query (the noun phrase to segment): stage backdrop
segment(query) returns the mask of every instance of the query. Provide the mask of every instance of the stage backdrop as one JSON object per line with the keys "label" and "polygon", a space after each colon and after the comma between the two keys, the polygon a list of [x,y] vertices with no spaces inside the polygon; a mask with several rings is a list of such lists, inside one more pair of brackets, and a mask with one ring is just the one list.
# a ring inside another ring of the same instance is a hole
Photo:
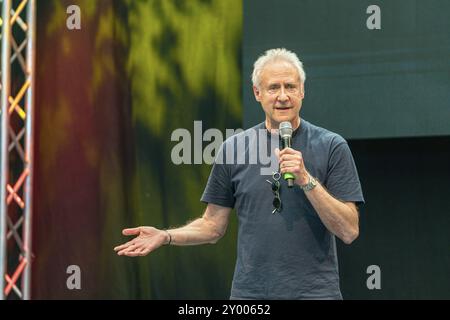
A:
{"label": "stage backdrop", "polygon": [[[242,0],[208,1],[195,0],[185,1],[150,0],[146,1],[99,0],[69,1],[38,1],[36,128],[36,141],[33,284],[32,298],[41,299],[91,299],[108,298],[135,299],[182,298],[187,299],[228,298],[235,258],[236,218],[232,219],[227,235],[216,246],[183,247],[164,247],[147,257],[133,259],[117,256],[112,247],[129,240],[121,235],[122,228],[143,225],[151,225],[161,228],[177,227],[202,215],[205,206],[199,200],[211,168],[209,164],[173,165],[170,152],[177,142],[171,142],[171,133],[178,128],[185,128],[193,133],[194,120],[203,120],[203,132],[209,128],[236,128],[241,126],[241,61]],[[68,30],[66,26],[66,8],[73,3],[81,8],[81,30]],[[77,264],[81,270],[81,290],[68,290],[66,268]]]}
{"label": "stage backdrop", "polygon": [[[450,180],[449,95],[450,89],[448,56],[449,6],[447,1],[377,1],[382,11],[382,30],[368,31],[365,27],[367,1],[276,1],[224,0],[95,0],[38,0],[36,123],[33,247],[34,256],[32,297],[38,299],[228,299],[236,251],[236,218],[233,214],[226,236],[218,244],[193,247],[164,247],[144,258],[117,257],[112,248],[128,240],[120,234],[123,228],[144,225],[166,228],[179,226],[200,216],[205,207],[199,200],[211,168],[208,164],[176,165],[171,162],[172,133],[180,127],[194,133],[194,121],[201,120],[203,132],[210,128],[237,128],[250,125],[262,121],[261,107],[253,101],[249,79],[252,62],[266,49],[281,46],[298,51],[305,62],[307,78],[303,116],[348,138],[358,167],[367,203],[361,211],[361,236],[349,247],[338,241],[341,282],[344,298],[450,298],[448,244],[450,240],[450,201],[448,184]],[[67,30],[67,7],[73,3],[81,8],[81,30]],[[378,265],[381,270],[381,290],[369,290],[366,285],[369,265]],[[81,290],[69,290],[66,284],[70,264],[81,268]],[[242,109],[242,93],[246,105]]]}

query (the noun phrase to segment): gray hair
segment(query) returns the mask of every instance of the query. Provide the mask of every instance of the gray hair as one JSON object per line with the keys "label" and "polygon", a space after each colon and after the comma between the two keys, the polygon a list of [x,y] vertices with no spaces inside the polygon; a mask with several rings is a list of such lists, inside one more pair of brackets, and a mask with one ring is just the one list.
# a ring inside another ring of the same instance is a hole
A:
{"label": "gray hair", "polygon": [[280,61],[284,61],[292,64],[297,70],[300,78],[300,82],[304,83],[306,79],[306,75],[303,68],[303,64],[295,53],[284,48],[278,48],[276,49],[271,49],[266,51],[263,55],[258,58],[254,64],[254,67],[252,75],[252,82],[254,86],[259,87],[260,85],[260,76],[261,72],[266,65],[270,62]]}

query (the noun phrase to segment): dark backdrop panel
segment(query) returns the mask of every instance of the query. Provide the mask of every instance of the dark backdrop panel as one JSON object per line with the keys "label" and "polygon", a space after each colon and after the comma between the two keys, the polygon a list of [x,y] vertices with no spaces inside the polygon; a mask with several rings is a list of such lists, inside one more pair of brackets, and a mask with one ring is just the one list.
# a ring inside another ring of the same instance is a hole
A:
{"label": "dark backdrop panel", "polygon": [[244,24],[243,67],[245,83],[243,94],[244,98],[244,125],[248,127],[260,121],[264,116],[260,106],[254,101],[250,78],[254,60],[268,48],[285,47],[298,53],[305,66],[307,76],[303,115],[306,119],[337,132],[348,138],[364,138],[430,136],[450,134],[450,21],[448,17],[450,2],[442,0],[422,1],[401,0],[397,1],[376,1],[381,9],[381,30],[368,30],[366,26],[368,15],[365,9],[374,2],[357,0],[339,1],[324,0],[320,1],[308,1],[288,0],[278,1],[276,6],[269,0],[244,0]]}
{"label": "dark backdrop panel", "polygon": [[[360,237],[350,246],[339,243],[338,249],[340,261],[341,282],[344,298],[355,299],[450,299],[450,282],[448,281],[450,266],[449,246],[450,242],[450,188],[448,184],[450,180],[450,137],[436,138],[386,139],[350,141],[350,145],[357,164],[366,199],[366,203],[361,212]],[[381,272],[381,290],[368,290],[366,283],[367,277],[366,270],[369,265],[379,265]]]}

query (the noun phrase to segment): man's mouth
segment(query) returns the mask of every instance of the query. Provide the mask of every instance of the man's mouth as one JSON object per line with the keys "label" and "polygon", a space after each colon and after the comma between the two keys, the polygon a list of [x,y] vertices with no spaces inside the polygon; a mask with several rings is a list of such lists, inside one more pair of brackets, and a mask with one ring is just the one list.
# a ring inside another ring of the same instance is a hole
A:
{"label": "man's mouth", "polygon": [[292,109],[292,107],[275,107],[276,110],[287,110]]}

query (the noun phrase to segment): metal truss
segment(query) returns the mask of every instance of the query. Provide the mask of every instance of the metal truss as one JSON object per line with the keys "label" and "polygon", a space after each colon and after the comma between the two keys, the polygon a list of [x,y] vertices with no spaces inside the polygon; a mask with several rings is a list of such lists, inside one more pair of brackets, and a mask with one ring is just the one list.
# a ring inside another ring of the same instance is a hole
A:
{"label": "metal truss", "polygon": [[1,93],[0,152],[0,299],[30,299],[31,268],[32,254],[31,250],[32,214],[33,147],[33,121],[35,66],[35,0],[0,0],[1,10],[0,26],[1,30],[1,78],[0,89]]}

